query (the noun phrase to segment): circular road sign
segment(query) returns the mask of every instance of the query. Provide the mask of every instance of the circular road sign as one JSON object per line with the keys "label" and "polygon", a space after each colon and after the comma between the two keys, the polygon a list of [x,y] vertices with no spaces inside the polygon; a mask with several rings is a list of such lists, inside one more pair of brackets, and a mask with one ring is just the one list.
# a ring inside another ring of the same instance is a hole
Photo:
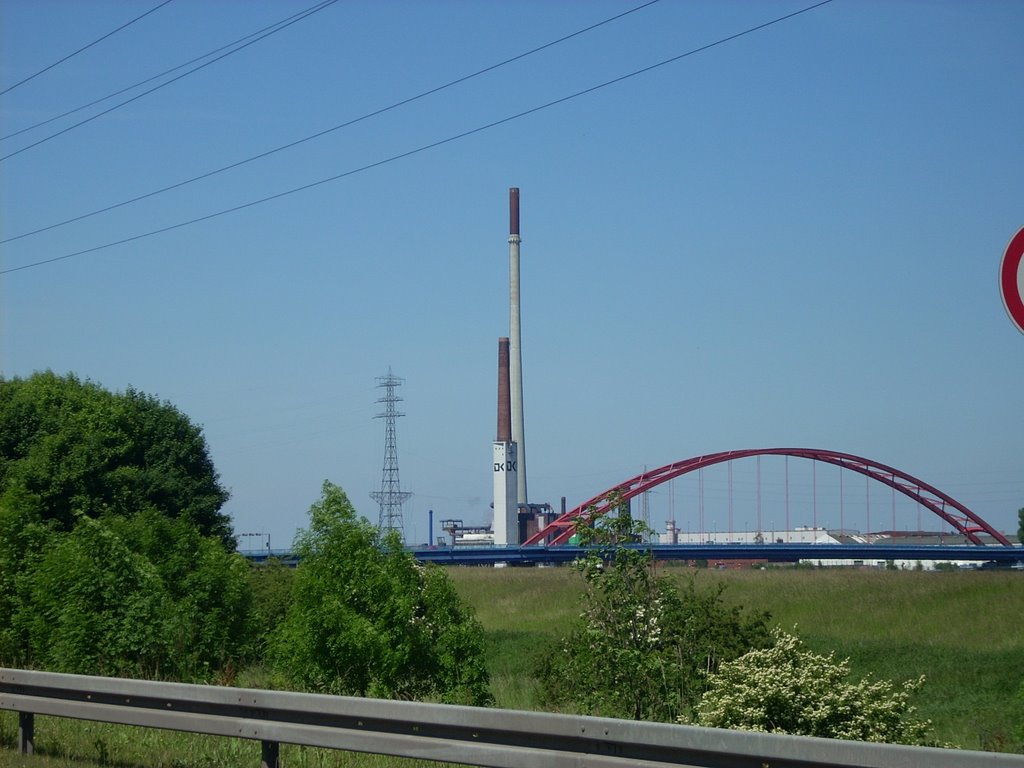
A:
{"label": "circular road sign", "polygon": [[1024,228],[1021,228],[1010,241],[1004,253],[1000,269],[1000,288],[1004,304],[1011,319],[1018,329],[1024,334]]}

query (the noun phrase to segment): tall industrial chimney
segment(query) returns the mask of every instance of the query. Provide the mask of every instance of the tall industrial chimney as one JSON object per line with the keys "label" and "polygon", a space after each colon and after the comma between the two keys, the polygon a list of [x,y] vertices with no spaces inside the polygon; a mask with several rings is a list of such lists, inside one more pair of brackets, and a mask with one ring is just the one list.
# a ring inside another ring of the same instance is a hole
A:
{"label": "tall industrial chimney", "polygon": [[511,438],[512,424],[510,403],[509,350],[509,338],[500,338],[498,349],[498,389],[497,434],[493,447],[493,501],[494,517],[493,530],[495,546],[519,545],[517,492],[517,445]]}
{"label": "tall industrial chimney", "polygon": [[498,389],[497,412],[497,425],[496,442],[512,442],[510,390],[509,338],[503,337],[499,339],[498,358]]}
{"label": "tall industrial chimney", "polygon": [[519,188],[513,186],[509,191],[510,232],[508,240],[509,246],[510,300],[510,369],[512,442],[518,446],[517,506],[528,504],[526,473],[523,394],[520,309],[520,239]]}

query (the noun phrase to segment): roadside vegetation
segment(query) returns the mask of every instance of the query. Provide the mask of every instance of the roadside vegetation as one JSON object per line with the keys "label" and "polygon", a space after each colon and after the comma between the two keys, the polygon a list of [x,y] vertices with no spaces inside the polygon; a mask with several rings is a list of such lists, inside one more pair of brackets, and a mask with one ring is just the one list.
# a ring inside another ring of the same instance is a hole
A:
{"label": "roadside vegetation", "polygon": [[[931,572],[839,569],[694,570],[670,565],[659,570],[682,586],[695,579],[698,590],[720,590],[725,604],[769,612],[772,625],[796,632],[808,650],[849,660],[852,676],[903,682],[925,676],[925,686],[912,700],[919,718],[932,721],[934,741],[966,748],[1024,753],[1024,580],[1018,571]],[[565,635],[579,615],[584,586],[578,574],[567,568],[509,569],[502,573],[482,568],[454,568],[449,571],[458,590],[476,610],[488,639],[488,663],[498,707],[539,708],[539,685],[532,672],[537,659]]]}
{"label": "roadside vegetation", "polygon": [[[781,570],[701,571],[695,576],[697,589],[719,589],[726,604],[750,606],[771,613],[773,626],[797,630],[804,645],[815,653],[849,659],[852,676],[904,682],[926,676],[925,687],[911,699],[919,718],[933,721],[932,739],[964,748],[1024,753],[1024,583],[1019,572],[935,572],[839,570]],[[445,569],[458,594],[472,607],[484,631],[486,662],[497,707],[540,710],[540,686],[534,672],[539,659],[568,632],[579,615],[584,586],[579,574],[568,568],[455,568]],[[105,765],[145,768],[203,768],[207,766],[258,764],[259,750],[255,743],[37,717],[37,755],[25,759],[13,753],[18,721],[12,712],[0,712],[0,764],[28,768],[83,767]],[[285,747],[281,752],[285,766],[419,767],[433,764]],[[269,670],[257,665],[240,671],[235,684],[261,688],[271,683]],[[669,578],[687,584],[695,574],[687,568],[667,567],[660,571]],[[282,567],[285,578],[296,572]],[[267,572],[253,569],[263,579]]]}
{"label": "roadside vegetation", "polygon": [[821,655],[808,650],[796,636],[775,627],[770,647],[754,649],[734,660],[723,662],[717,672],[709,678],[708,685],[689,718],[681,716],[678,721],[709,727],[896,744],[940,746],[930,737],[931,723],[916,717],[916,707],[910,702],[924,685],[925,676],[897,685],[890,680],[852,679],[848,660],[837,660],[833,654]]}
{"label": "roadside vegetation", "polygon": [[[1024,577],[1018,572],[945,572],[785,569],[714,571],[656,564],[646,554],[618,546],[639,534],[629,517],[614,515],[577,533],[599,552],[569,568],[425,568],[359,515],[341,488],[326,481],[294,546],[303,559],[296,570],[275,562],[254,566],[235,552],[230,522],[220,511],[225,499],[201,431],[173,406],[133,390],[117,394],[70,376],[41,373],[27,379],[0,380],[0,666],[531,709],[956,746],[1024,753]],[[16,715],[0,711],[0,764],[39,766],[83,764],[180,768],[251,763],[258,758],[258,744],[37,717],[37,756],[15,756]],[[281,758],[286,766],[420,765],[412,761],[285,747]],[[813,681],[846,691],[858,707],[810,713],[801,698]],[[761,674],[774,685],[776,709],[764,708],[765,684],[750,685]]]}
{"label": "roadside vegetation", "polygon": [[[356,512],[342,489],[326,481],[310,512],[310,526],[294,542],[303,564],[293,571],[276,564],[255,567],[236,552],[230,521],[220,510],[228,495],[219,483],[201,430],[170,404],[132,390],[117,394],[75,377],[44,372],[25,379],[0,380],[0,666],[88,674],[487,705],[493,703],[484,656],[484,632],[442,568],[419,566],[395,538],[385,538]],[[158,745],[167,743],[173,766],[230,764],[251,746],[161,733],[136,739],[128,728],[55,720],[55,741],[48,742],[41,717],[39,751],[56,759],[92,759],[101,764],[160,765],[168,762]],[[9,712],[0,717],[0,745],[9,746],[16,736]],[[210,745],[190,764],[181,741]],[[298,750],[298,764],[306,764],[307,750]]]}
{"label": "roadside vegetation", "polygon": [[111,393],[94,384],[47,372],[24,379],[0,380],[0,664],[78,673],[164,678],[195,681],[216,679],[251,656],[251,593],[248,564],[235,552],[230,522],[220,510],[228,495],[219,482],[200,429],[171,405],[136,391]]}
{"label": "roadside vegetation", "polygon": [[544,707],[608,717],[669,722],[689,717],[720,665],[769,644],[768,614],[750,612],[724,603],[718,590],[697,590],[693,579],[682,586],[657,573],[649,553],[619,545],[635,541],[645,534],[641,525],[626,514],[608,514],[590,526],[579,526],[577,532],[581,545],[591,547],[590,554],[573,565],[584,582],[581,612],[566,634],[545,650],[536,667]]}
{"label": "roadside vegetation", "polygon": [[484,706],[493,703],[484,658],[483,630],[441,569],[419,565],[405,550],[396,534],[384,537],[367,520],[359,518],[343,490],[325,481],[321,498],[310,510],[310,526],[297,537],[294,550],[301,560],[293,581],[289,605],[278,626],[269,634],[266,657],[278,687],[340,695],[412,700],[434,700],[448,703]]}

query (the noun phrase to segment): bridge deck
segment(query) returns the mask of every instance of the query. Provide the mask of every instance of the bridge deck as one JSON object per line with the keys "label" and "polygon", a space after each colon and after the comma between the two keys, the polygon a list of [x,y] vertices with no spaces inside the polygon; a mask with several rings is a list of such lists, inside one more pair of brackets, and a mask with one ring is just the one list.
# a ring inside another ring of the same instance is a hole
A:
{"label": "bridge deck", "polygon": [[[635,545],[639,548],[650,551],[656,560],[701,560],[710,563],[739,560],[781,563],[793,563],[804,560],[817,561],[858,561],[871,565],[891,560],[992,563],[996,565],[1024,567],[1024,547],[944,545],[922,545],[740,544]],[[589,549],[566,545],[549,547],[533,546],[511,547],[480,546],[417,548],[409,550],[419,561],[443,564],[486,565],[497,563],[532,564],[551,564],[571,562],[586,555]],[[266,561],[270,556],[294,565],[295,559],[289,551],[260,551],[240,553],[255,561]]]}

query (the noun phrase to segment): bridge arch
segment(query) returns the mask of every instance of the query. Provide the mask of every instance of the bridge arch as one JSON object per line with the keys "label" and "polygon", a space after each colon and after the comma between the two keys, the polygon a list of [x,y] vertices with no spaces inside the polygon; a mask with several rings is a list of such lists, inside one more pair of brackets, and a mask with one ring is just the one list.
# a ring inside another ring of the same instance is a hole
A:
{"label": "bridge arch", "polygon": [[857,472],[890,487],[916,501],[949,524],[975,544],[984,544],[977,534],[986,533],[1004,546],[1012,546],[1006,537],[965,506],[933,486],[895,468],[859,456],[821,449],[783,448],[767,448],[728,451],[698,456],[645,472],[621,483],[588,500],[556,519],[525,541],[524,545],[558,545],[567,543],[573,533],[577,520],[597,517],[607,512],[615,501],[626,501],[676,477],[714,464],[763,455],[791,456],[831,464]]}

